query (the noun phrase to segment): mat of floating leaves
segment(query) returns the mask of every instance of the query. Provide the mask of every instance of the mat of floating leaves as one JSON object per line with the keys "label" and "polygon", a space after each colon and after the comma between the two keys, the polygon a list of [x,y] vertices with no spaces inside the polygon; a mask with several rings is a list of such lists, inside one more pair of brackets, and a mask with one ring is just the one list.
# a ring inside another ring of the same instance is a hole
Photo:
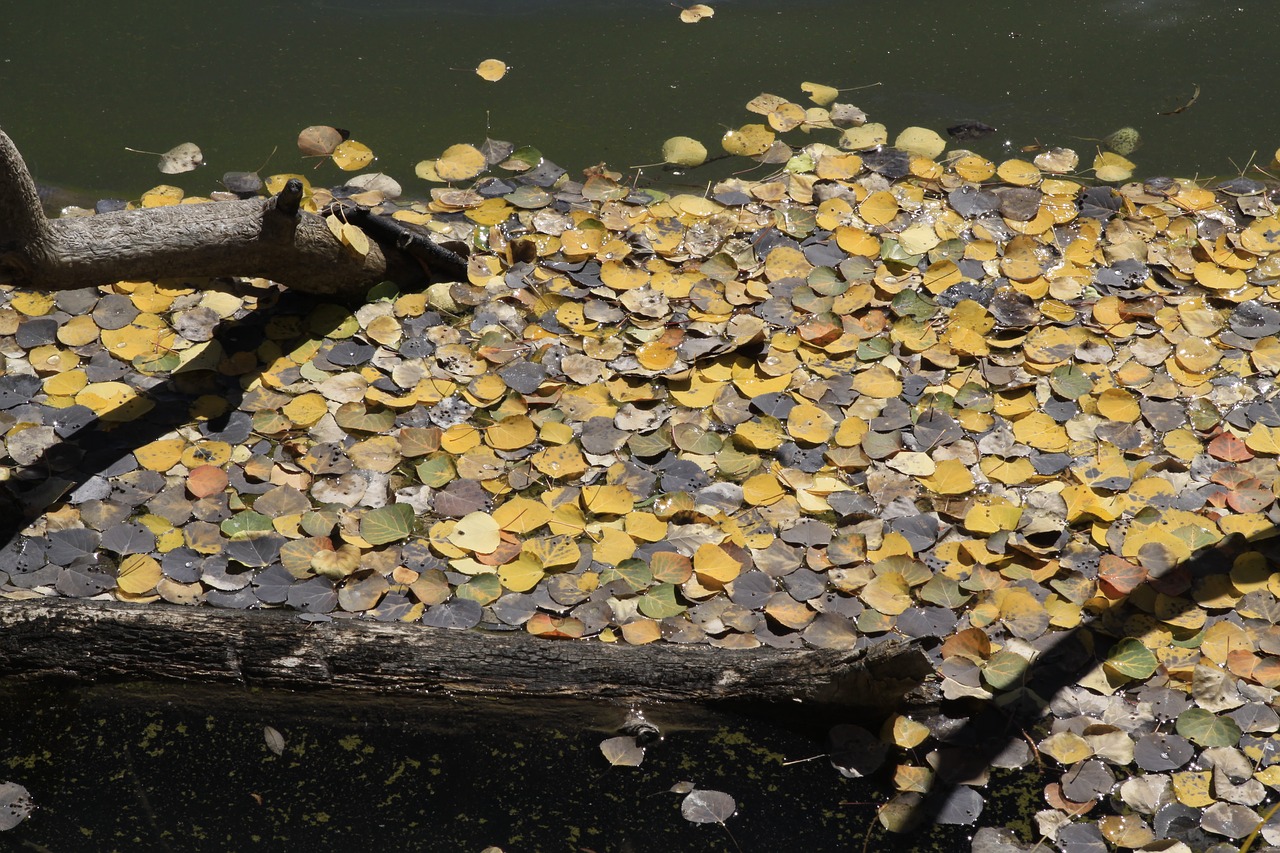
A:
{"label": "mat of floating leaves", "polygon": [[[0,379],[0,425],[13,481],[67,480],[71,490],[6,551],[4,596],[61,595],[299,611],[613,642],[854,648],[889,632],[939,639],[940,682],[947,698],[987,698],[1016,689],[1047,640],[1090,623],[1091,636],[1120,638],[1081,681],[1059,692],[1036,749],[1066,772],[1049,783],[1038,828],[1066,850],[1139,846],[1156,837],[1244,838],[1262,819],[1257,808],[1280,783],[1274,701],[1280,682],[1280,573],[1261,543],[1279,519],[1280,406],[1272,393],[1280,359],[1280,217],[1265,186],[1243,178],[1212,188],[1172,178],[1100,187],[1068,174],[1079,158],[1065,148],[999,164],[963,150],[943,156],[938,135],[912,128],[886,149],[884,131],[852,107],[804,108],[764,95],[749,106],[770,121],[727,133],[724,148],[769,160],[781,131],[846,126],[840,146],[787,147],[786,170],[758,181],[725,180],[704,197],[633,189],[603,168],[576,182],[530,147],[454,145],[417,174],[475,183],[432,191],[431,201],[384,208],[398,219],[474,245],[467,281],[410,294],[384,290],[358,309],[312,302],[258,280],[235,292],[194,289],[179,282],[123,282],[100,291],[4,294],[0,330],[10,371]],[[906,798],[928,789],[931,768],[900,752],[895,777]],[[905,750],[930,741],[930,730],[900,717],[881,737]],[[1186,561],[1231,537],[1221,572],[1192,574]],[[1094,162],[1099,176],[1123,181],[1134,164],[1107,153]],[[956,801],[946,814],[976,821],[981,799]],[[674,158],[693,166],[693,139],[672,140]],[[138,428],[164,415],[174,426],[138,441]],[[1130,814],[1096,818],[1111,794]],[[73,437],[100,419],[92,448]],[[165,187],[149,203],[176,202]]]}

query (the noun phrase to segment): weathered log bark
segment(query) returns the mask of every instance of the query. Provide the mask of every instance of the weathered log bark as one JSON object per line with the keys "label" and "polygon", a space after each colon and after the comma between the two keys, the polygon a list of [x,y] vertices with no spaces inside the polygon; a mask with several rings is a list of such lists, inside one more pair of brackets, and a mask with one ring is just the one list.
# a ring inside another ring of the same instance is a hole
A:
{"label": "weathered log bark", "polygon": [[637,702],[801,702],[841,707],[871,715],[925,698],[932,669],[922,651],[911,641],[885,641],[862,652],[761,649],[742,651],[659,643],[636,647],[589,641],[546,641],[521,632],[456,631],[357,619],[307,624],[285,611],[230,611],[205,608],[41,598],[0,604],[0,677],[51,676],[94,681],[152,679],[200,682],[238,682],[256,686],[299,689],[344,688],[388,693],[595,698]]}
{"label": "weathered log bark", "polygon": [[390,280],[400,284],[423,283],[427,273],[410,252],[379,234],[370,232],[370,249],[363,258],[342,244],[329,229],[321,216],[298,210],[285,193],[277,197],[172,206],[50,220],[45,217],[34,182],[15,144],[0,130],[0,282],[45,291],[85,288],[126,280],[152,280],[163,278],[263,277],[298,290],[319,295],[359,295],[378,282]]}

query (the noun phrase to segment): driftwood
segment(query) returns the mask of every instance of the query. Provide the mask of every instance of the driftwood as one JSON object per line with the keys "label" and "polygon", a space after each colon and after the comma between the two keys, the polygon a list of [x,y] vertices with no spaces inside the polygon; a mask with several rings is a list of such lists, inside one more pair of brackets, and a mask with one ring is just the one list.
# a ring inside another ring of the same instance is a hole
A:
{"label": "driftwood", "polygon": [[301,183],[293,180],[278,196],[114,212],[94,216],[47,219],[35,184],[15,144],[0,131],[0,282],[43,291],[69,290],[118,282],[175,278],[263,277],[303,292],[327,296],[358,296],[385,279],[404,285],[424,283],[430,272],[455,276],[462,272],[458,257],[436,251],[429,238],[417,237],[391,218],[358,213],[371,246],[363,257],[342,244],[331,232],[322,217],[299,209]]}
{"label": "driftwood", "polygon": [[592,698],[642,703],[743,701],[772,703],[801,702],[842,707],[868,716],[925,699],[932,667],[914,642],[889,640],[861,652],[774,649],[736,650],[658,643],[638,647],[591,641],[545,640],[520,632],[457,631],[359,619],[307,624],[285,611],[230,611],[211,608],[38,598],[0,604],[0,677],[59,677],[85,681],[157,679],[298,689],[348,688],[377,693]]}

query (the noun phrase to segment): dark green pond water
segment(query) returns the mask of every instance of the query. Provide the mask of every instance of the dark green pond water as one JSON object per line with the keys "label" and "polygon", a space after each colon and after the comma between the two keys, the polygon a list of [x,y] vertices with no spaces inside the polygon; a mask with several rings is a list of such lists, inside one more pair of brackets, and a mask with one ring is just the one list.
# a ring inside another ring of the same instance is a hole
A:
{"label": "dark green pond water", "polygon": [[[785,719],[681,708],[648,709],[666,735],[638,768],[608,766],[598,747],[625,716],[623,708],[582,703],[515,703],[304,695],[225,688],[132,685],[55,690],[0,685],[0,725],[6,734],[0,753],[0,780],[18,781],[30,790],[38,810],[15,829],[0,835],[0,849],[62,853],[172,851],[388,850],[479,851],[492,844],[507,852],[562,851],[569,853],[669,853],[673,851],[809,851],[911,849],[966,850],[971,827],[939,827],[896,841],[878,825],[875,808],[891,795],[886,784],[844,779],[823,759],[783,765],[822,752],[824,724],[793,713]],[[732,795],[739,811],[723,826],[687,823],[671,786],[682,780]],[[987,809],[999,825],[1022,825],[1024,836],[1035,804],[1010,784],[1008,771],[994,778]],[[262,730],[269,724],[286,738],[282,756],[269,751]]]}
{"label": "dark green pond water", "polygon": [[[617,169],[655,161],[665,138],[681,133],[701,139],[714,151],[724,130],[755,119],[743,105],[763,91],[805,102],[802,81],[863,88],[841,96],[889,127],[891,139],[905,125],[942,129],[966,118],[996,126],[1000,133],[968,145],[996,158],[1037,142],[1093,151],[1096,139],[1126,124],[1140,129],[1145,144],[1133,156],[1142,175],[1233,175],[1253,157],[1266,167],[1280,142],[1280,79],[1272,72],[1274,5],[1264,0],[1080,0],[1067,4],[938,0],[785,0],[718,0],[715,18],[690,25],[667,0],[295,0],[291,2],[140,0],[122,4],[61,0],[55,3],[5,3],[0,10],[0,124],[18,143],[40,179],[88,192],[133,197],[164,179],[206,193],[226,170],[254,170],[279,146],[264,174],[306,168],[293,144],[299,129],[315,123],[345,127],[380,155],[376,165],[422,196],[429,186],[413,176],[413,165],[457,142],[480,142],[487,136],[536,145],[551,159],[574,171],[604,160]],[[195,173],[166,179],[155,169],[155,158],[123,151],[124,146],[162,152],[185,140],[202,146],[209,166]],[[494,56],[512,69],[499,83],[486,83],[472,72],[479,61]],[[320,183],[341,183],[342,174],[329,164],[314,173]],[[1200,99],[1180,115],[1157,116],[1185,104],[1198,84]]]}

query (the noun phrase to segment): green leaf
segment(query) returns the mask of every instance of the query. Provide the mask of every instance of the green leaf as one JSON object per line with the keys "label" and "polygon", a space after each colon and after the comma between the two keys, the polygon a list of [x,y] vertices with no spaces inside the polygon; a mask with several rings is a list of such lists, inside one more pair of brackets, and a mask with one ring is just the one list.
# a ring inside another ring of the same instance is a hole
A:
{"label": "green leaf", "polygon": [[169,372],[177,368],[182,361],[177,353],[158,351],[157,352],[135,356],[132,361],[133,366],[138,370],[145,373],[162,373]]}
{"label": "green leaf", "polygon": [[1137,639],[1125,638],[1115,645],[1104,664],[1111,671],[1131,679],[1145,679],[1153,675],[1159,665],[1155,655]]}
{"label": "green leaf", "polygon": [[415,470],[422,484],[434,488],[441,488],[456,478],[456,471],[452,461],[446,453],[436,453],[426,458],[416,466]]}
{"label": "green leaf", "polygon": [[231,540],[243,540],[274,531],[272,520],[264,514],[250,510],[245,510],[221,522],[220,527],[223,533]]}
{"label": "green leaf", "polygon": [[1004,690],[1019,683],[1029,665],[1028,661],[1021,656],[1010,651],[1002,650],[992,657],[982,669],[982,675],[990,686],[998,690]]}
{"label": "green leaf", "polygon": [[1202,747],[1223,747],[1236,746],[1241,736],[1241,730],[1236,722],[1229,717],[1216,715],[1212,712],[1202,708],[1190,708],[1179,715],[1176,721],[1176,730],[1178,734]]}
{"label": "green leaf", "polygon": [[414,518],[414,510],[409,504],[396,504],[371,510],[360,518],[360,537],[374,545],[380,545],[407,538],[412,529]]}
{"label": "green leaf", "polygon": [[474,576],[467,582],[458,586],[455,591],[455,598],[472,600],[484,606],[493,603],[502,593],[502,588],[499,576],[495,573],[487,573]]}
{"label": "green leaf", "polygon": [[370,303],[382,301],[394,301],[400,294],[399,287],[394,283],[390,281],[383,281],[374,286],[367,292],[365,297],[366,301]]}
{"label": "green leaf", "polygon": [[633,592],[637,592],[649,586],[653,580],[649,566],[643,561],[636,559],[622,560],[616,567],[609,567],[602,572],[599,579],[600,584],[604,585],[616,581],[621,581]]}
{"label": "green leaf", "polygon": [[655,586],[639,599],[639,610],[647,617],[658,620],[678,615],[687,610],[685,606],[677,602],[675,595],[675,586],[671,584],[662,584]]}
{"label": "green leaf", "polygon": [[1067,399],[1077,399],[1090,393],[1093,389],[1093,381],[1078,367],[1074,365],[1061,365],[1053,370],[1049,379],[1050,386],[1054,392]]}
{"label": "green leaf", "polygon": [[921,600],[946,608],[958,608],[971,598],[970,594],[961,589],[957,581],[950,577],[943,575],[936,575],[921,587],[918,594]]}

